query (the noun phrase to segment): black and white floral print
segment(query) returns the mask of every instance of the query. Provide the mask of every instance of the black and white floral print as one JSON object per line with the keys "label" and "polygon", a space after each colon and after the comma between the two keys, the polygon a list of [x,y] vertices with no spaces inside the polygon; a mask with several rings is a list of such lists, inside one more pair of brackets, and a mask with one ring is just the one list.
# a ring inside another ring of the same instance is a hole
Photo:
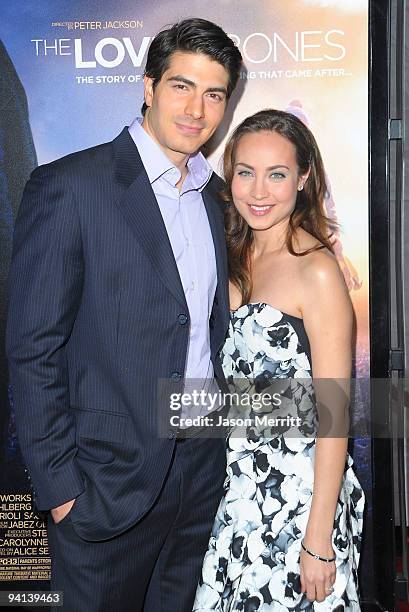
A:
{"label": "black and white floral print", "polygon": [[[300,543],[306,529],[313,494],[315,438],[308,435],[287,438],[284,432],[263,431],[254,433],[247,428],[242,437],[237,437],[232,430],[227,440],[227,475],[224,495],[220,503],[205,557],[193,611],[243,612],[330,611],[339,607],[352,612],[360,610],[358,595],[357,572],[360,553],[364,495],[352,468],[352,459],[348,456],[335,516],[332,541],[336,559],[336,580],[333,593],[322,602],[309,602],[301,591],[299,568]],[[316,424],[316,412],[312,388],[306,384],[311,377],[311,367],[307,347],[303,345],[292,323],[293,318],[264,303],[251,303],[232,312],[228,336],[221,353],[224,371],[228,382],[242,391],[261,391],[270,385],[272,379],[300,379],[300,384],[288,395],[293,405],[292,414],[302,414],[307,425],[302,433],[311,434]],[[249,406],[247,414],[254,410]],[[291,412],[289,405],[284,409]]]}

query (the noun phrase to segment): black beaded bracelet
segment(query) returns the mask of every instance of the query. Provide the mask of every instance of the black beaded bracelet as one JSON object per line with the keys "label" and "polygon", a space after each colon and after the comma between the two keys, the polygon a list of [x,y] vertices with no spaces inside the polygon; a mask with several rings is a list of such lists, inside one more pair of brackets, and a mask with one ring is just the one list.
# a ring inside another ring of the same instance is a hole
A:
{"label": "black beaded bracelet", "polygon": [[301,546],[304,551],[311,556],[317,560],[319,560],[328,563],[332,562],[336,560],[336,559],[335,555],[333,558],[328,558],[322,557],[312,552],[306,548],[302,540],[301,542]]}

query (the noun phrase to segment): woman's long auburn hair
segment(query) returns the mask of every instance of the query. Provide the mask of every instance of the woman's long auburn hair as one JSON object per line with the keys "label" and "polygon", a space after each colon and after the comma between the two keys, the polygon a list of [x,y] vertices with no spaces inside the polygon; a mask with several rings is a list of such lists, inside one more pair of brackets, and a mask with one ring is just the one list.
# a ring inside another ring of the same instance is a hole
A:
{"label": "woman's long auburn hair", "polygon": [[[253,231],[234,206],[231,190],[237,146],[241,138],[246,134],[264,131],[275,132],[290,141],[295,147],[297,164],[300,176],[305,175],[310,169],[310,173],[302,191],[298,191],[295,207],[290,217],[286,238],[286,246],[290,254],[297,256],[304,256],[324,246],[333,253],[333,248],[330,241],[334,223],[327,218],[324,211],[324,199],[327,191],[324,168],[319,148],[311,131],[294,115],[280,110],[269,109],[260,111],[244,120],[233,132],[226,146],[223,159],[223,167],[226,186],[221,195],[227,204],[225,217],[230,281],[241,291],[242,305],[250,302],[252,291],[251,268],[251,255],[253,244]],[[320,244],[301,253],[294,250],[295,232],[300,226],[318,240]]]}

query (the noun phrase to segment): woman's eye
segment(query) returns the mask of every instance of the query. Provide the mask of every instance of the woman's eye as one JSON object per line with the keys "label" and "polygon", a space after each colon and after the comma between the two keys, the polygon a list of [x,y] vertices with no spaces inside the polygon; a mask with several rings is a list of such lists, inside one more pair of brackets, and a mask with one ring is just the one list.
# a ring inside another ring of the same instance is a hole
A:
{"label": "woman's eye", "polygon": [[279,172],[275,172],[271,174],[270,177],[271,178],[275,180],[281,180],[285,178],[285,174]]}
{"label": "woman's eye", "polygon": [[251,172],[248,170],[242,170],[238,171],[238,176],[241,176],[246,177],[251,176]]}

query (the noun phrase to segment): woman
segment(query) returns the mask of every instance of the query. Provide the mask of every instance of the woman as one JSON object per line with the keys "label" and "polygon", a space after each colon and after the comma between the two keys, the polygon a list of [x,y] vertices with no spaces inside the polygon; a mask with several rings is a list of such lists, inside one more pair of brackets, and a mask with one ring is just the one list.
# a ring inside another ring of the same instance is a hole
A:
{"label": "woman", "polygon": [[[193,610],[284,612],[288,610],[359,610],[357,571],[360,549],[364,495],[351,467],[352,461],[347,454],[346,430],[338,428],[347,421],[346,384],[351,372],[352,307],[343,277],[332,251],[328,221],[324,214],[325,175],[319,149],[309,129],[292,114],[266,109],[246,119],[236,128],[227,145],[224,157],[226,188],[231,314],[228,336],[221,353],[224,371],[229,384],[241,389],[264,389],[279,379],[292,378],[290,402],[293,414],[303,418],[296,436],[282,430],[262,432],[249,428],[245,437],[236,437],[233,429],[227,440],[227,479],[206,555]],[[317,415],[320,435],[311,437]],[[312,371],[314,375],[315,396],[311,388]]]}

